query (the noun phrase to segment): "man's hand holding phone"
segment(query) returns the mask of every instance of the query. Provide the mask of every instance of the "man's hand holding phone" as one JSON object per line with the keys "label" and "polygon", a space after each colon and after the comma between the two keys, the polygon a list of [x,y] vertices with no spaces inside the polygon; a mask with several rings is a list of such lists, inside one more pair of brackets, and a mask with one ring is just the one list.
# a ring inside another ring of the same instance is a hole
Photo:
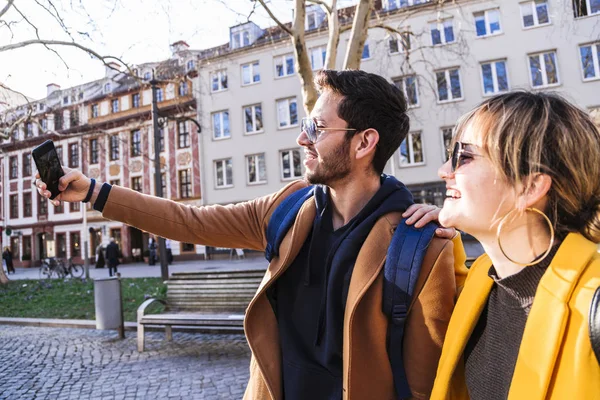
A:
{"label": "man's hand holding phone", "polygon": [[[73,202],[79,202],[85,199],[91,184],[91,179],[83,175],[81,171],[64,167],[63,168],[65,175],[59,179],[59,186],[60,194],[53,200],[49,200],[52,204],[56,206],[60,205],[60,201]],[[48,189],[46,184],[41,179],[39,172],[36,175],[36,179],[35,184],[39,194],[44,197],[50,199],[51,193]],[[94,200],[95,196],[92,197]]]}

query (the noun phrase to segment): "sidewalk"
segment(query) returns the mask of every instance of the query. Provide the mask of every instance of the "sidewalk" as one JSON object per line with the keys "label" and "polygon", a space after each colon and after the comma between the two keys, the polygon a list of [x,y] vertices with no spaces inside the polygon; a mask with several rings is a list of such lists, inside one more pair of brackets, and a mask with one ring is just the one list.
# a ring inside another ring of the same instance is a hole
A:
{"label": "sidewalk", "polygon": [[[229,260],[198,260],[176,261],[169,266],[169,275],[175,272],[216,271],[228,271],[266,269],[268,264],[264,257],[254,257],[250,258]],[[119,265],[118,270],[122,278],[153,277],[161,277],[161,264],[157,262],[153,267],[143,263],[132,263]],[[8,275],[10,280],[39,279],[39,267],[33,267],[31,268],[15,268],[16,273]],[[92,279],[109,277],[108,268],[95,269],[93,264],[90,265],[90,276]]]}

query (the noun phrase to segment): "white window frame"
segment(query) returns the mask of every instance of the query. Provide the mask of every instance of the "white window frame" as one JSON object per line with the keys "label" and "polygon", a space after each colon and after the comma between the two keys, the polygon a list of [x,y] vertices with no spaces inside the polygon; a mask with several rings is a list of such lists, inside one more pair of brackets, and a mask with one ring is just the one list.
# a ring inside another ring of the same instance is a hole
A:
{"label": "white window frame", "polygon": [[[405,168],[410,167],[421,166],[426,164],[425,151],[424,144],[423,135],[422,131],[412,131],[407,134],[406,140],[409,158],[408,162],[403,164],[402,161],[401,146],[397,149],[399,160],[399,164],[400,168]],[[419,162],[414,162],[413,136],[419,135],[421,140],[421,145],[422,157],[423,161]]]}
{"label": "white window frame", "polygon": [[[255,84],[260,83],[261,79],[260,74],[260,66],[259,61],[254,61],[252,62],[246,63],[242,65],[241,66],[241,70],[242,86],[247,86]],[[248,68],[250,73],[250,82],[245,82],[244,79],[244,69],[245,69]],[[258,80],[254,80],[255,74],[255,69],[258,73]]]}
{"label": "white window frame", "polygon": [[587,14],[579,16],[580,17],[575,17],[576,19],[583,18],[594,15],[599,14],[600,14],[600,10],[597,11],[593,13],[591,11],[591,0],[579,0],[581,1],[585,1],[588,12]]}
{"label": "white window frame", "polygon": [[442,151],[442,162],[444,163],[448,161],[448,153],[447,151],[448,147],[445,142],[444,135],[449,129],[450,133],[450,141],[452,140],[453,132],[453,127],[451,126],[445,126],[440,128],[440,136]]}
{"label": "white window frame", "polygon": [[[592,81],[600,79],[600,61],[598,53],[600,50],[600,42],[593,42],[591,43],[583,44],[578,46],[578,50],[579,62],[581,68],[581,72],[582,80],[586,82]],[[592,60],[594,68],[595,76],[588,78],[585,77],[585,72],[583,64],[583,61],[581,57],[581,47],[591,47],[592,51]]]}
{"label": "white window frame", "polygon": [[[282,181],[289,181],[297,179],[302,178],[303,174],[302,161],[302,152],[299,148],[290,149],[280,150],[279,154],[280,168],[280,176]],[[285,177],[284,175],[283,156],[287,153],[290,158],[290,177]],[[293,171],[295,170],[293,160],[294,160],[293,153],[297,151],[300,156],[300,175],[294,175]]]}
{"label": "white window frame", "polygon": [[[520,2],[521,23],[523,29],[532,29],[549,25],[552,23],[548,1],[549,0],[534,0],[521,3]],[[540,23],[538,14],[537,9],[537,4],[542,4],[540,3],[545,3],[548,13],[548,22],[544,23]],[[533,20],[533,25],[529,26],[525,26],[523,10],[524,6],[529,6],[529,10],[532,12]]]}
{"label": "white window frame", "polygon": [[[400,90],[402,91],[406,99],[408,108],[415,108],[420,106],[420,99],[419,88],[418,77],[415,73],[411,75],[407,75],[398,77],[393,79],[394,84],[397,85],[400,80],[402,82]],[[417,100],[415,104],[411,104],[409,101],[407,93],[408,93],[406,83],[406,78],[414,78],[415,83],[416,99]]]}
{"label": "white window frame", "polygon": [[[485,10],[476,12],[473,14],[474,18],[474,23],[476,38],[482,38],[499,35],[503,33],[503,23],[501,19],[501,14],[499,8],[492,8]],[[483,13],[485,22],[486,32],[484,35],[477,35],[476,24],[476,14],[480,14]],[[489,13],[493,11],[498,13],[499,30],[491,34],[491,31]]]}
{"label": "white window frame", "polygon": [[[403,54],[409,52],[411,48],[411,41],[409,32],[402,32],[401,36],[397,34],[390,36],[387,42],[387,50],[390,55]],[[391,43],[396,41],[396,45],[399,51],[393,52],[391,49]]]}
{"label": "white window frame", "polygon": [[[311,67],[313,71],[317,70],[322,69],[325,67],[326,52],[326,46],[316,46],[309,49],[309,55],[311,63]],[[320,58],[320,66],[315,67],[314,59],[313,57],[314,53],[317,49],[319,52]]]}
{"label": "white window frame", "polygon": [[[294,57],[293,53],[289,53],[278,56],[274,57],[274,75],[275,79],[279,79],[295,75],[295,69],[296,69]],[[287,69],[287,61],[290,57],[292,61],[292,71],[290,74]],[[284,74],[280,76],[278,75],[277,66],[282,64],[282,70]]]}
{"label": "white window frame", "polygon": [[[225,140],[231,138],[231,122],[229,114],[229,110],[222,110],[211,113],[211,122],[212,140]],[[220,125],[221,129],[220,136],[216,137],[215,132],[214,117],[219,114],[220,121]],[[227,114],[228,121],[229,131],[226,136],[224,129],[224,124],[225,114]]]}
{"label": "white window frame", "polygon": [[[549,50],[535,53],[527,54],[527,66],[531,88],[535,89],[539,89],[551,87],[555,87],[561,85],[560,73],[558,63],[558,54],[556,50]],[[538,86],[533,86],[533,78],[531,72],[530,59],[535,56],[540,57],[540,65],[542,65],[542,78],[543,84]],[[548,84],[547,70],[544,57],[542,57],[546,54],[554,53],[556,71],[557,83]]]}
{"label": "white window frame", "polygon": [[[305,29],[306,31],[316,29],[318,28],[318,19],[317,12],[315,11],[310,11],[306,13],[306,22]],[[309,18],[312,17],[314,18],[314,27],[310,28]]]}
{"label": "white window frame", "polygon": [[[116,113],[120,112],[120,99],[118,98],[114,99],[111,99],[111,113]],[[115,103],[116,105],[116,110],[115,107]]]}
{"label": "white window frame", "polygon": [[[291,97],[287,98],[281,99],[276,100],[276,108],[278,123],[278,129],[285,129],[293,127],[297,127],[299,124],[300,117],[298,114],[298,103],[296,97]],[[287,103],[286,111],[287,110],[285,117],[287,117],[286,124],[282,126],[282,121],[281,116],[279,112],[280,108],[280,103],[285,102]],[[291,121],[290,110],[292,102],[296,104],[296,109],[297,119],[296,123],[292,124]]]}
{"label": "white window frame", "polygon": [[[480,68],[479,68],[481,80],[480,79],[481,84],[482,94],[484,97],[496,95],[497,94],[506,92],[510,90],[510,80],[508,74],[507,59],[497,59],[495,60],[486,61],[480,63]],[[494,91],[490,93],[486,93],[485,90],[483,70],[483,66],[488,64],[492,65],[491,66],[493,87]],[[499,90],[499,87],[497,71],[497,62],[503,62],[505,66],[507,85],[508,86],[506,90]]]}
{"label": "white window frame", "polygon": [[[452,67],[444,69],[435,71],[436,77],[436,95],[438,104],[443,104],[458,101],[464,100],[464,88],[462,84],[462,75],[459,67]],[[439,95],[439,89],[437,81],[437,73],[445,72],[445,78],[447,86],[448,98],[447,100],[440,100]],[[461,97],[454,98],[452,93],[452,89],[450,77],[450,71],[458,69],[459,85],[460,85]]]}
{"label": "white window frame", "polygon": [[[243,123],[244,127],[244,131],[246,135],[251,135],[264,132],[264,120],[262,116],[262,103],[257,103],[259,104],[254,104],[242,107]],[[246,122],[246,109],[251,109],[252,122],[253,130],[248,132]],[[262,125],[260,129],[256,129],[257,122],[256,115],[256,108],[259,107],[261,111],[261,123]]]}
{"label": "white window frame", "polygon": [[[433,46],[443,46],[447,44],[454,43],[456,42],[456,33],[454,27],[454,18],[448,18],[443,20],[430,23],[430,34],[431,42]],[[453,41],[448,41],[445,30],[447,22],[449,22],[452,28],[453,37]],[[433,43],[433,32],[434,28],[440,32],[440,43],[436,44]]]}
{"label": "white window frame", "polygon": [[[232,158],[226,158],[224,159],[214,160],[213,165],[214,170],[215,188],[218,189],[230,188],[234,186],[233,181],[233,165]],[[224,185],[218,185],[219,180],[218,171],[218,164],[222,163],[223,179]],[[227,181],[227,169],[228,165],[231,169],[231,181],[229,184]]]}
{"label": "white window frame", "polygon": [[[245,156],[246,164],[246,179],[247,185],[258,185],[267,183],[267,177],[266,158],[265,153],[258,153]],[[254,159],[255,164],[257,169],[256,170],[256,181],[251,183],[250,178],[250,173],[249,168],[251,159]],[[260,180],[260,167],[259,169],[260,164],[259,160],[262,155],[265,169],[264,170],[264,180]]]}
{"label": "white window frame", "polygon": [[[229,86],[229,82],[227,81],[227,87],[223,87],[222,83],[224,75],[226,80],[227,80],[227,70],[225,69],[221,69],[211,73],[210,78],[210,82],[211,92],[214,93],[221,92],[227,90]],[[218,82],[218,88],[215,90],[213,87],[213,82],[215,77],[217,78]]]}

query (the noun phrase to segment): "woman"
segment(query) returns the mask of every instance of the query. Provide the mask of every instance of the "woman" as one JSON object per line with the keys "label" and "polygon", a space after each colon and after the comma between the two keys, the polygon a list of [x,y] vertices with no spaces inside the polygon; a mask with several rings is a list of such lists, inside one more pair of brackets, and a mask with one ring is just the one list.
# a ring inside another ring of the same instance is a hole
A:
{"label": "woman", "polygon": [[473,264],[449,325],[432,395],[432,399],[600,399],[600,367],[593,353],[588,333],[588,315],[593,295],[600,282],[600,254],[596,251],[600,238],[600,134],[587,114],[554,94],[514,92],[491,98],[463,117],[457,124],[451,158],[439,169],[439,175],[447,184],[446,200],[438,218],[442,226],[453,226],[470,234],[480,241],[486,253]]}
{"label": "woman", "polygon": [[2,257],[6,264],[7,268],[7,273],[11,273],[15,274],[15,269],[14,269],[12,253],[9,247],[5,247]]}

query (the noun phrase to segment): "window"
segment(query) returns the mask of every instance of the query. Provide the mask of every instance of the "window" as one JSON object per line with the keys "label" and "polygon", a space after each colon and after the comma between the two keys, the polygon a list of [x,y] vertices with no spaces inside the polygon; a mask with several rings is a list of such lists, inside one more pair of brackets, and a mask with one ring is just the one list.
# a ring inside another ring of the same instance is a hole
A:
{"label": "window", "polygon": [[164,152],[165,150],[164,131],[164,129],[159,127],[159,144],[160,152]]}
{"label": "window", "polygon": [[509,89],[507,73],[505,60],[500,60],[498,61],[490,62],[481,64],[482,81],[483,91],[484,95],[500,93],[508,90]]}
{"label": "window", "polygon": [[15,141],[19,139],[19,132],[18,128],[14,128],[16,129],[13,129],[11,136],[14,141],[15,139]]}
{"label": "window", "polygon": [[10,239],[11,245],[11,249],[13,260],[19,260],[20,258],[20,254],[19,237],[11,237]]}
{"label": "window", "polygon": [[213,134],[213,139],[222,139],[230,137],[229,119],[229,115],[228,111],[217,112],[212,114]]}
{"label": "window", "polygon": [[66,234],[64,233],[57,233],[56,236],[56,256],[59,258],[65,258],[66,256]]}
{"label": "window", "polygon": [[497,34],[501,33],[500,18],[500,14],[498,9],[493,9],[480,12],[474,14],[475,22],[476,33],[478,37],[488,36]]}
{"label": "window", "polygon": [[31,122],[27,122],[26,127],[25,134],[25,138],[28,138],[33,137],[34,133],[33,132],[33,123]]}
{"label": "window", "polygon": [[302,176],[301,161],[301,155],[299,150],[295,149],[296,150],[285,150],[280,152],[281,168],[282,179],[290,179],[299,178]]}
{"label": "window", "polygon": [[254,83],[260,82],[260,78],[259,63],[257,60],[256,62],[245,64],[241,66],[242,74],[242,85],[248,85]]}
{"label": "window", "polygon": [[63,103],[64,105],[68,104],[69,100],[69,97],[68,96],[64,96],[63,99]]}
{"label": "window", "polygon": [[121,228],[111,228],[110,231],[110,237],[113,237],[115,240],[115,244],[116,242],[120,249],[121,247],[122,249],[122,239]]}
{"label": "window", "polygon": [[55,130],[62,130],[63,128],[63,116],[62,112],[58,112],[54,114],[54,120]]}
{"label": "window", "polygon": [[156,91],[156,101],[158,102],[162,102],[164,99],[164,93],[162,88],[157,88]]}
{"label": "window", "polygon": [[190,135],[188,129],[188,124],[184,121],[178,121],[178,148],[186,148],[190,147]]}
{"label": "window", "polygon": [[132,94],[132,108],[139,108],[140,106],[140,94],[138,93],[134,93],[136,94]]}
{"label": "window", "polygon": [[167,190],[166,177],[166,173],[161,173],[161,183],[162,197],[167,197]]}
{"label": "window", "polygon": [[227,78],[227,74],[226,70],[221,70],[213,73],[212,74],[212,84],[211,88],[213,92],[215,92],[225,90],[228,88]]}
{"label": "window", "polygon": [[361,58],[362,60],[366,60],[371,58],[370,52],[369,45],[368,43],[365,43],[362,54]]}
{"label": "window", "polygon": [[219,188],[229,187],[233,186],[233,182],[232,159],[230,158],[228,159],[218,160],[214,162],[215,172],[215,177],[216,187]]}
{"label": "window", "polygon": [[460,76],[459,69],[449,69],[442,71],[437,71],[436,75],[438,94],[438,102],[452,101],[462,99],[462,93]]}
{"label": "window", "polygon": [[10,179],[14,179],[18,178],[18,160],[17,156],[11,156],[9,160],[9,168],[10,166],[9,173],[9,177]]}
{"label": "window", "polygon": [[326,47],[322,46],[314,48],[313,48],[309,50],[309,51],[311,62],[312,69],[315,70],[322,69],[324,66],[324,64],[326,56]]}
{"label": "window", "polygon": [[179,173],[180,198],[190,198],[192,194],[191,179],[191,173],[189,169],[184,170],[180,170]]}
{"label": "window", "polygon": [[141,193],[143,191],[142,182],[142,177],[138,177],[132,177],[131,180],[131,189],[137,191]]}
{"label": "window", "polygon": [[529,63],[531,80],[531,84],[533,88],[555,85],[559,84],[559,78],[555,51],[551,51],[549,52],[529,55]]}
{"label": "window", "polygon": [[581,63],[583,74],[584,80],[588,80],[600,78],[600,42],[597,43],[580,46],[580,51]]}
{"label": "window", "polygon": [[417,83],[417,79],[416,75],[412,75],[399,78],[393,80],[394,84],[403,92],[405,96],[409,107],[415,107],[419,105],[419,100]]}
{"label": "window", "polygon": [[112,113],[116,113],[119,112],[119,99],[114,99],[112,100],[111,101],[111,109]]}
{"label": "window", "polygon": [[110,180],[110,182],[109,182],[111,186],[120,186],[120,179],[113,179],[115,180]]}
{"label": "window", "polygon": [[310,30],[318,28],[317,27],[317,13],[315,12],[308,12],[306,16],[306,30]]}
{"label": "window", "polygon": [[181,251],[184,252],[194,252],[195,250],[195,245],[191,243],[181,243]]}
{"label": "window", "polygon": [[409,7],[410,6],[422,4],[430,2],[432,0],[384,0],[384,9],[389,10],[393,10],[399,8]]}
{"label": "window", "polygon": [[145,72],[143,78],[144,80],[149,81],[151,78],[151,73],[149,72]]}
{"label": "window", "polygon": [[287,54],[275,58],[275,67],[276,77],[282,77],[289,76],[294,74],[294,59],[293,54]]}
{"label": "window", "polygon": [[31,217],[32,215],[32,192],[23,192],[23,217]]}
{"label": "window", "polygon": [[69,145],[69,163],[68,163],[70,168],[77,168],[79,165],[79,148],[77,143],[72,143],[70,144]]}
{"label": "window", "polygon": [[31,154],[29,153],[24,153],[22,158],[23,168],[23,178],[27,178],[31,176],[32,175],[31,160]]}
{"label": "window", "polygon": [[407,136],[405,140],[401,143],[399,151],[400,153],[400,166],[409,166],[420,165],[424,164],[424,156],[422,140],[421,136],[421,132],[410,132]]}
{"label": "window", "polygon": [[64,202],[61,202],[59,206],[55,206],[54,209],[54,214],[60,214],[64,213]]}
{"label": "window", "polygon": [[84,94],[83,92],[79,92],[78,95],[78,100],[83,100]]}
{"label": "window", "polygon": [[31,236],[27,235],[22,237],[23,247],[23,259],[31,259]]}
{"label": "window", "polygon": [[189,90],[188,83],[186,82],[181,82],[179,85],[178,90],[179,96],[186,96],[189,94]]}
{"label": "window", "polygon": [[246,156],[247,172],[247,184],[253,184],[266,183],[266,172],[265,157],[264,153]]}
{"label": "window", "polygon": [[451,43],[455,41],[453,26],[453,19],[448,19],[443,21],[438,22],[430,24],[432,44],[435,45],[439,45],[449,43]]}
{"label": "window", "polygon": [[109,141],[110,139],[110,160],[112,161],[119,160],[120,156],[119,151],[119,139],[118,135],[111,135]]}
{"label": "window", "polygon": [[110,82],[106,83],[105,82],[104,89],[104,93],[107,93],[111,91],[111,86]]}
{"label": "window", "polygon": [[10,207],[10,218],[15,219],[19,217],[19,210],[18,195],[16,194],[12,194],[14,195],[10,195],[9,199]]}
{"label": "window", "polygon": [[81,203],[79,202],[73,202],[68,204],[70,204],[70,211],[73,212],[79,212],[81,208],[80,207]]}
{"label": "window", "polygon": [[92,118],[97,118],[99,115],[99,109],[98,104],[94,104],[91,106],[91,110]]}
{"label": "window", "polygon": [[262,113],[262,109],[261,105],[254,105],[250,106],[244,107],[245,127],[245,133],[255,133],[259,132],[263,130]]}
{"label": "window", "polygon": [[89,141],[90,157],[90,163],[93,164],[97,164],[98,162],[98,139],[92,139]]}
{"label": "window", "polygon": [[242,35],[243,37],[243,46],[249,46],[250,44],[250,35],[248,31],[244,31]]}
{"label": "window", "polygon": [[71,257],[81,257],[80,232],[71,232],[70,235],[70,243]]}
{"label": "window", "polygon": [[62,145],[60,146],[56,146],[56,150],[58,159],[60,160],[61,164],[63,164],[63,149]]}
{"label": "window", "polygon": [[47,216],[48,212],[48,201],[45,197],[37,196],[38,200],[38,216]]}
{"label": "window", "polygon": [[549,15],[548,10],[548,5],[546,0],[540,1],[532,1],[520,4],[522,18],[523,28],[528,28],[536,26],[545,25],[550,23]]}
{"label": "window", "polygon": [[195,69],[195,61],[193,60],[188,60],[186,66],[187,71],[190,71]]}
{"label": "window", "polygon": [[448,161],[448,151],[446,150],[450,149],[452,141],[453,132],[453,128],[451,127],[445,127],[441,129],[442,151],[442,160],[444,163]]}
{"label": "window", "polygon": [[400,37],[396,36],[390,37],[388,42],[389,48],[389,53],[392,54],[403,53],[410,50],[411,46],[410,35],[408,32],[404,32]]}
{"label": "window", "polygon": [[47,119],[45,118],[44,117],[41,121],[41,128],[43,132],[47,131],[48,124],[47,123]]}
{"label": "window", "polygon": [[280,128],[285,127],[298,125],[297,101],[295,97],[292,98],[277,100],[278,122]]}
{"label": "window", "polygon": [[79,125],[79,114],[77,109],[72,109],[70,112],[70,125],[71,127],[75,127]]}
{"label": "window", "polygon": [[131,131],[130,136],[130,141],[131,157],[136,157],[141,156],[142,153],[141,148],[141,131],[138,129]]}
{"label": "window", "polygon": [[574,15],[576,19],[577,18],[595,14],[600,13],[600,0],[573,0]]}

